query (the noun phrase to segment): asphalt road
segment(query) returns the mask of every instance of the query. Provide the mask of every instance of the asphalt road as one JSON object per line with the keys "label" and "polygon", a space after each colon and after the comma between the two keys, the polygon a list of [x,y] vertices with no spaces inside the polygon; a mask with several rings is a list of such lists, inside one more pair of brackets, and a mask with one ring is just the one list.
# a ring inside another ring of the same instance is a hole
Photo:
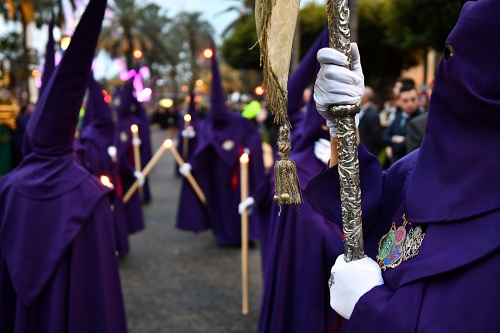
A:
{"label": "asphalt road", "polygon": [[[239,248],[220,247],[216,242],[211,230],[196,234],[176,229],[175,220],[181,181],[174,173],[174,160],[171,152],[166,152],[148,177],[153,200],[144,207],[145,229],[129,237],[131,248],[131,253],[120,261],[120,271],[129,331],[131,333],[217,333],[236,332],[241,333],[256,332],[262,293],[262,284],[260,251],[258,246],[250,250],[250,313],[246,315],[241,314],[242,301],[241,292],[241,252]],[[166,137],[166,132],[162,130],[152,129],[153,153]]]}

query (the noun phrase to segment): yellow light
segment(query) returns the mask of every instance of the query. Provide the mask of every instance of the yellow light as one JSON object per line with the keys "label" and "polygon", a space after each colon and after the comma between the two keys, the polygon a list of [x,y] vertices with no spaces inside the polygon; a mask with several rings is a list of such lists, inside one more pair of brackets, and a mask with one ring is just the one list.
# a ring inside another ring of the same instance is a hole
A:
{"label": "yellow light", "polygon": [[164,108],[169,108],[173,106],[173,100],[171,99],[164,98],[159,101],[159,106],[160,106]]}
{"label": "yellow light", "polygon": [[60,42],[60,46],[63,51],[64,51],[69,47],[71,40],[71,36],[62,36]]}
{"label": "yellow light", "polygon": [[204,50],[203,53],[204,57],[207,58],[212,58],[213,54],[213,50],[209,48],[208,48]]}
{"label": "yellow light", "polygon": [[199,79],[196,81],[196,86],[201,87],[205,84],[204,83],[203,80]]}
{"label": "yellow light", "polygon": [[166,139],[168,140],[165,140],[163,144],[166,149],[170,149],[173,145],[173,141],[170,139]]}
{"label": "yellow light", "polygon": [[259,85],[259,86],[256,87],[254,91],[257,96],[262,96],[265,92],[265,91],[264,87],[263,87]]}
{"label": "yellow light", "polygon": [[135,59],[139,59],[142,58],[143,54],[141,50],[134,50],[133,52],[133,56]]}
{"label": "yellow light", "polygon": [[138,126],[135,124],[134,123],[131,127],[131,131],[134,133],[136,133],[138,130]]}
{"label": "yellow light", "polygon": [[191,115],[190,114],[186,114],[185,116],[184,114],[184,121],[189,122],[191,121]]}
{"label": "yellow light", "polygon": [[36,69],[31,72],[33,73],[31,73],[34,78],[36,78],[40,77],[41,74],[39,70]]}
{"label": "yellow light", "polygon": [[107,187],[110,188],[114,188],[113,184],[109,181],[111,180],[106,176],[102,175],[100,178],[102,184]]}
{"label": "yellow light", "polygon": [[240,158],[240,163],[245,164],[249,162],[249,157],[247,153],[243,153]]}

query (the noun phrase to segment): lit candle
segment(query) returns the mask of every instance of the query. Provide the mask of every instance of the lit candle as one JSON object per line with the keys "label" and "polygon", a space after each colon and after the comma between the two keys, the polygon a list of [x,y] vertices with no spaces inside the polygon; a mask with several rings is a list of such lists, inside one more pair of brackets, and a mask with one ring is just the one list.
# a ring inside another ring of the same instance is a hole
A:
{"label": "lit candle", "polygon": [[114,188],[114,187],[109,178],[110,177],[108,177],[104,175],[103,174],[100,178],[102,184],[107,187],[110,188]]}
{"label": "lit candle", "polygon": [[[133,124],[132,126],[131,124],[132,140],[133,149],[134,157],[134,166],[136,170],[140,172],[142,167],[141,165],[140,150],[141,141],[139,137],[138,128],[137,124]],[[142,188],[139,189],[139,190],[141,198],[143,197]]]}
{"label": "lit candle", "polygon": [[188,157],[188,143],[189,137],[188,139],[187,132],[189,129],[190,131],[190,123],[191,119],[192,119],[190,114],[186,114],[185,116],[184,114],[184,132],[186,135],[183,136],[183,151],[182,149],[184,159],[187,159]]}
{"label": "lit candle", "polygon": [[[241,262],[242,266],[242,314],[249,314],[249,278],[248,249],[248,244],[249,240],[248,231],[249,228],[248,223],[248,212],[245,208],[241,214],[241,251],[242,258]],[[248,153],[243,153],[240,158],[240,188],[241,202],[244,202],[248,196],[248,169],[249,157]]]}
{"label": "lit candle", "polygon": [[190,114],[186,114],[185,116],[184,114],[184,129],[188,129],[187,128],[190,124],[190,122],[192,118]]}

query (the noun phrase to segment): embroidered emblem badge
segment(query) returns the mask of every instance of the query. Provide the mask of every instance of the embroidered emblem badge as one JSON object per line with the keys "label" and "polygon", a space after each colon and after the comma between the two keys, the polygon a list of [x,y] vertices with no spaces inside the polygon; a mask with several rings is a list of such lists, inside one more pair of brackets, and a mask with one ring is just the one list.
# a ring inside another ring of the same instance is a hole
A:
{"label": "embroidered emblem badge", "polygon": [[414,228],[410,228],[407,234],[406,226],[412,224],[406,220],[405,215],[403,215],[403,225],[396,229],[395,222],[393,222],[390,230],[383,236],[381,238],[378,243],[379,245],[378,250],[377,261],[382,270],[385,271],[387,267],[394,268],[400,265],[402,261],[405,261],[416,256],[422,243],[425,233],[422,232],[422,227],[418,226]]}
{"label": "embroidered emblem badge", "polygon": [[231,150],[232,148],[233,150],[234,144],[235,146],[234,141],[233,141],[229,139],[225,141],[222,144],[223,149],[227,151]]}

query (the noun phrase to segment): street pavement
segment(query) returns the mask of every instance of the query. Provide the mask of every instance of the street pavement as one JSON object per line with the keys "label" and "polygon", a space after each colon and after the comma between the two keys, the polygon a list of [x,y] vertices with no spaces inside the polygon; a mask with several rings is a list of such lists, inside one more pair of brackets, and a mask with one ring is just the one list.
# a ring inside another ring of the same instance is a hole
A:
{"label": "street pavement", "polygon": [[[262,294],[262,280],[260,251],[258,246],[249,250],[250,291],[249,300],[251,313],[242,315],[241,278],[241,250],[237,247],[222,247],[218,245],[211,231],[207,231],[197,234],[176,229],[175,221],[181,182],[181,178],[175,175],[174,159],[171,153],[167,151],[150,174],[149,179],[152,201],[144,207],[145,229],[129,237],[131,249],[130,254],[120,260],[120,272],[128,324],[129,333],[221,333],[232,332],[243,333],[256,332]],[[166,137],[166,131],[152,128],[152,144],[154,153]]]}

